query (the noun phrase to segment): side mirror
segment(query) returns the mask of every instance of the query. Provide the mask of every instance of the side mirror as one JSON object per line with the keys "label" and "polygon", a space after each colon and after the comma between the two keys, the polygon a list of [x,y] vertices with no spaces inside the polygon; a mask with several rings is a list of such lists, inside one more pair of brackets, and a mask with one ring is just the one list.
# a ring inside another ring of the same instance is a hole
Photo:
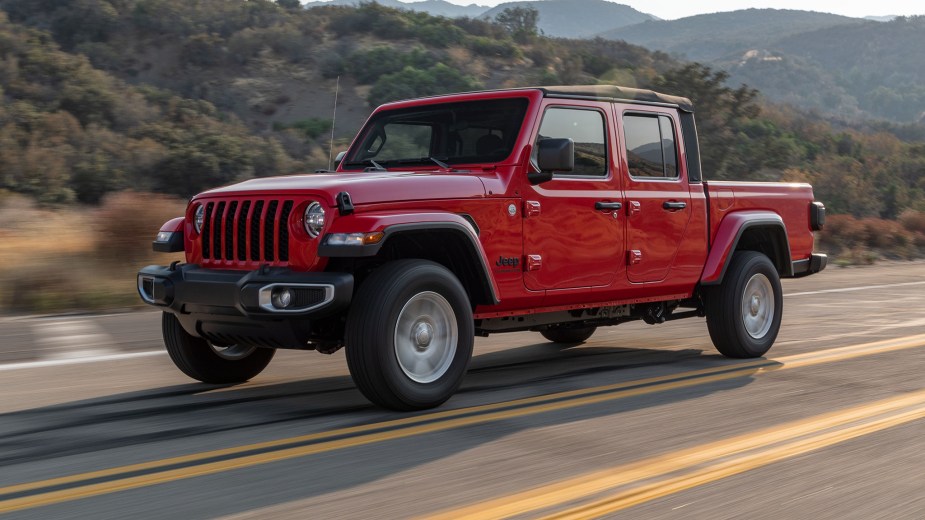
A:
{"label": "side mirror", "polygon": [[337,168],[345,156],[347,152],[345,151],[339,151],[334,160],[334,167]]}
{"label": "side mirror", "polygon": [[548,138],[538,141],[537,146],[537,165],[540,171],[528,173],[528,180],[534,185],[551,180],[554,172],[571,171],[574,169],[574,141],[570,138]]}

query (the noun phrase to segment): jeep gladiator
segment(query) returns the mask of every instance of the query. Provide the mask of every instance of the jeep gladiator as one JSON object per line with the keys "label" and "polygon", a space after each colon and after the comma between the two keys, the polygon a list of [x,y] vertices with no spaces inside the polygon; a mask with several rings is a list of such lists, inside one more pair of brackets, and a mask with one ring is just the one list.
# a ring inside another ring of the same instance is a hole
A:
{"label": "jeep gladiator", "polygon": [[164,223],[154,243],[155,251],[184,252],[186,262],[141,269],[136,282],[142,300],[163,310],[163,337],[171,360],[188,376],[207,383],[239,383],[260,374],[280,347],[331,353],[344,346],[349,370],[360,391],[374,403],[400,411],[439,406],[459,388],[471,357],[475,336],[529,329],[558,344],[582,344],[600,327],[640,319],[652,325],[680,318],[705,316],[712,341],[721,354],[737,358],[762,357],[773,344],[780,328],[783,303],[780,278],[813,274],[825,268],[827,256],[813,252],[814,231],[822,228],[826,212],[808,184],[706,181],[702,175],[693,105],[685,98],[614,86],[572,86],[499,90],[431,97],[386,104],[375,110],[331,172],[250,180],[201,193],[192,199],[184,216]]}

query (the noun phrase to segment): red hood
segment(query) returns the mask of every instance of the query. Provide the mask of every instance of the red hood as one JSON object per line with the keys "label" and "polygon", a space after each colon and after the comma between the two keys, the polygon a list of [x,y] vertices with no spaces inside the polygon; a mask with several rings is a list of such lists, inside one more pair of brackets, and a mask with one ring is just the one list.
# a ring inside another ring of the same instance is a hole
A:
{"label": "red hood", "polygon": [[473,173],[395,172],[359,172],[354,173],[312,174],[253,179],[232,185],[207,191],[196,198],[218,196],[265,194],[311,194],[325,199],[326,204],[333,207],[337,193],[344,191],[348,192],[354,204],[364,204],[413,200],[476,198],[484,197],[486,192],[482,181]]}

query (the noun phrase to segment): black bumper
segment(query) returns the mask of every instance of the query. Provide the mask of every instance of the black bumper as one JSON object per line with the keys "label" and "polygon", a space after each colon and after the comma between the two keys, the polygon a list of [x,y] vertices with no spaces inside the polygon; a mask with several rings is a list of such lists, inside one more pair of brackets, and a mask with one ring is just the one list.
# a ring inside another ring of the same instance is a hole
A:
{"label": "black bumper", "polygon": [[[240,271],[204,269],[192,264],[184,264],[173,268],[162,266],[148,266],[138,272],[137,282],[139,295],[146,303],[175,314],[187,332],[219,344],[243,343],[276,348],[305,348],[306,342],[316,340],[323,335],[319,324],[345,310],[349,305],[353,291],[354,279],[351,274],[319,272],[295,272],[285,268],[268,268],[256,271]],[[293,295],[293,306],[284,309],[276,308],[271,301],[273,290],[282,288],[290,289]]]}
{"label": "black bumper", "polygon": [[814,253],[807,259],[793,262],[793,277],[802,277],[817,273],[825,269],[827,262],[827,255],[818,253]]}

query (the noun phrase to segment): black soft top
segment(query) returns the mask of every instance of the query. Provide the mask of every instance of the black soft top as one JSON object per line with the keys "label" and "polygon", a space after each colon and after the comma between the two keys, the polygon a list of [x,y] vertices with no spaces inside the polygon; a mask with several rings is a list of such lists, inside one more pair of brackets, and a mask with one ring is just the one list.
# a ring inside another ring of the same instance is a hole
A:
{"label": "black soft top", "polygon": [[687,98],[663,94],[650,90],[608,85],[579,85],[575,86],[556,86],[538,87],[546,97],[576,98],[583,99],[633,101],[677,106],[680,110],[691,113],[694,111],[692,102]]}

